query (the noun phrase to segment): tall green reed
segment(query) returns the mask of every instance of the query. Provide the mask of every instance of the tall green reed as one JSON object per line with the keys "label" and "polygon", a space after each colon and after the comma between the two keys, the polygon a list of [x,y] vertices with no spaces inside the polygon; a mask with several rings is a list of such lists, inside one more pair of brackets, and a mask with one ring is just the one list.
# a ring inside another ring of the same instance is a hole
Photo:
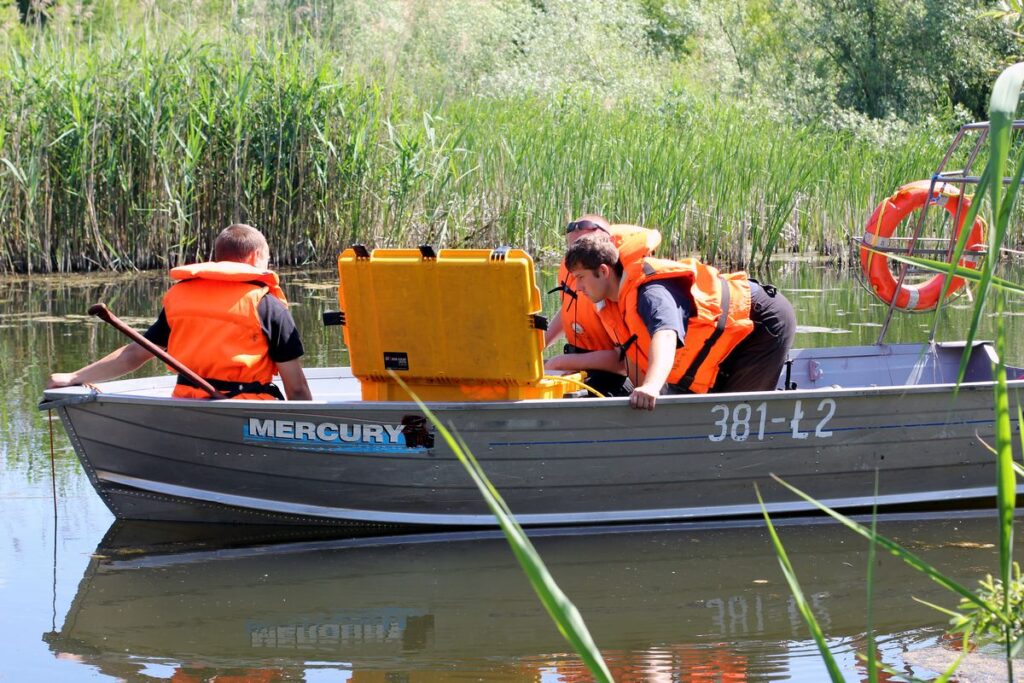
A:
{"label": "tall green reed", "polygon": [[605,102],[586,94],[488,97],[462,92],[438,100],[393,74],[361,75],[346,67],[343,54],[298,34],[281,47],[275,36],[223,32],[175,32],[172,39],[148,30],[126,29],[78,43],[60,30],[12,39],[0,60],[0,100],[21,116],[0,122],[0,271],[57,271],[162,267],[209,256],[215,232],[232,221],[249,221],[267,232],[277,263],[329,263],[338,250],[356,241],[374,245],[487,246],[509,242],[552,257],[562,248],[557,227],[574,214],[599,210],[615,221],[641,223],[663,230],[665,255],[699,254],[718,263],[759,268],[780,251],[813,250],[843,256],[847,235],[859,233],[867,209],[899,179],[925,176],[938,149],[924,128],[905,150],[881,148],[829,128],[777,122],[752,107],[706,98],[665,95],[655,102]]}

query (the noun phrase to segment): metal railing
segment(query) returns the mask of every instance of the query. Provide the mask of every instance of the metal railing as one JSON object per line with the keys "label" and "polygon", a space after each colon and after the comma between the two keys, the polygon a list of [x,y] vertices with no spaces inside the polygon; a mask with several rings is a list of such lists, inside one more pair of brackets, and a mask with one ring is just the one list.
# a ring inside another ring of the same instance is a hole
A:
{"label": "metal railing", "polygon": [[[941,195],[944,184],[954,185],[962,195],[967,195],[966,187],[979,184],[980,176],[973,171],[989,133],[989,121],[971,123],[961,126],[930,179],[929,198]],[[953,216],[945,211],[941,230],[948,237],[928,237],[924,235],[929,210],[935,202],[930,199],[919,212],[913,232],[909,237],[891,237],[886,246],[874,246],[865,239],[866,235],[853,238],[855,252],[862,248],[869,248],[876,252],[931,257],[949,262],[954,255],[959,231],[948,226],[959,226],[969,205],[960,201]],[[896,305],[901,290],[907,277],[919,273],[930,272],[901,262],[896,277],[896,291],[888,305],[888,309],[876,343],[882,344],[896,309],[905,310]],[[963,144],[974,138],[962,168],[953,170],[947,168]],[[1013,133],[1024,129],[1024,120],[1015,120],[1012,125]],[[947,297],[940,296],[935,310],[941,309]],[[874,294],[874,290],[864,278],[862,272],[862,284]],[[928,341],[934,341],[936,330],[934,323]],[[1004,186],[1013,182],[1011,178],[1003,177]],[[1014,143],[1019,144],[1018,136],[1014,134]]]}

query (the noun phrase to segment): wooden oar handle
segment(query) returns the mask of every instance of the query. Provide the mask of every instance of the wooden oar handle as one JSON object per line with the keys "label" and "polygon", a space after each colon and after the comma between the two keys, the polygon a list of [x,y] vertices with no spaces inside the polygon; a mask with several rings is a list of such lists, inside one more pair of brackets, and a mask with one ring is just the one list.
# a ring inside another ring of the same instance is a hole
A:
{"label": "wooden oar handle", "polygon": [[115,328],[136,343],[173,368],[181,374],[187,377],[199,387],[208,393],[212,399],[226,399],[227,397],[219,392],[206,380],[172,356],[168,352],[152,342],[123,322],[102,303],[96,303],[89,307],[88,314],[97,317]]}
{"label": "wooden oar handle", "polygon": [[113,322],[115,318],[108,308],[104,303],[96,303],[88,308],[88,314],[99,318],[104,321],[116,326]]}

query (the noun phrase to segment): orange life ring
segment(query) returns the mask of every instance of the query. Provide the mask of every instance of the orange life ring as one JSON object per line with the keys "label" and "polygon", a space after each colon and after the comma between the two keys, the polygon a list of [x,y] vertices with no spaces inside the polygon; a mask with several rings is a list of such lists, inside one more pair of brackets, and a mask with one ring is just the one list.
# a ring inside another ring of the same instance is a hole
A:
{"label": "orange life ring", "polygon": [[[970,199],[962,195],[957,187],[946,183],[937,183],[935,191],[929,195],[931,180],[921,180],[904,185],[877,206],[866,224],[862,244],[874,247],[886,247],[897,226],[911,213],[924,207],[927,201],[940,205],[959,223],[956,228],[956,240],[962,231],[970,205]],[[891,303],[896,298],[895,307],[911,311],[926,311],[934,309],[942,296],[948,297],[965,285],[963,278],[953,277],[944,289],[946,275],[938,273],[926,281],[916,284],[903,284],[897,289],[897,280],[889,266],[890,259],[861,245],[860,250],[861,267],[871,289],[884,303]],[[984,247],[986,224],[979,215],[973,223],[959,265],[973,269],[978,267]]]}

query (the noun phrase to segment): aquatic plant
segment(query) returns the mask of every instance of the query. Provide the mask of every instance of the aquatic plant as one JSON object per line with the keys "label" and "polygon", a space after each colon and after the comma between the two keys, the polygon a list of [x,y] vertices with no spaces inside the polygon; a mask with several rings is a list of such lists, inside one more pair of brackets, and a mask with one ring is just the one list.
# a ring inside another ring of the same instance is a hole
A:
{"label": "aquatic plant", "polygon": [[1014,561],[1012,577],[1009,586],[1004,586],[1003,581],[989,574],[979,582],[978,594],[998,612],[1007,614],[1011,622],[1007,625],[988,611],[965,599],[961,599],[956,613],[951,620],[951,632],[963,634],[981,645],[988,643],[1002,643],[1009,630],[1011,656],[1017,656],[1024,647],[1024,585],[1019,564]]}

